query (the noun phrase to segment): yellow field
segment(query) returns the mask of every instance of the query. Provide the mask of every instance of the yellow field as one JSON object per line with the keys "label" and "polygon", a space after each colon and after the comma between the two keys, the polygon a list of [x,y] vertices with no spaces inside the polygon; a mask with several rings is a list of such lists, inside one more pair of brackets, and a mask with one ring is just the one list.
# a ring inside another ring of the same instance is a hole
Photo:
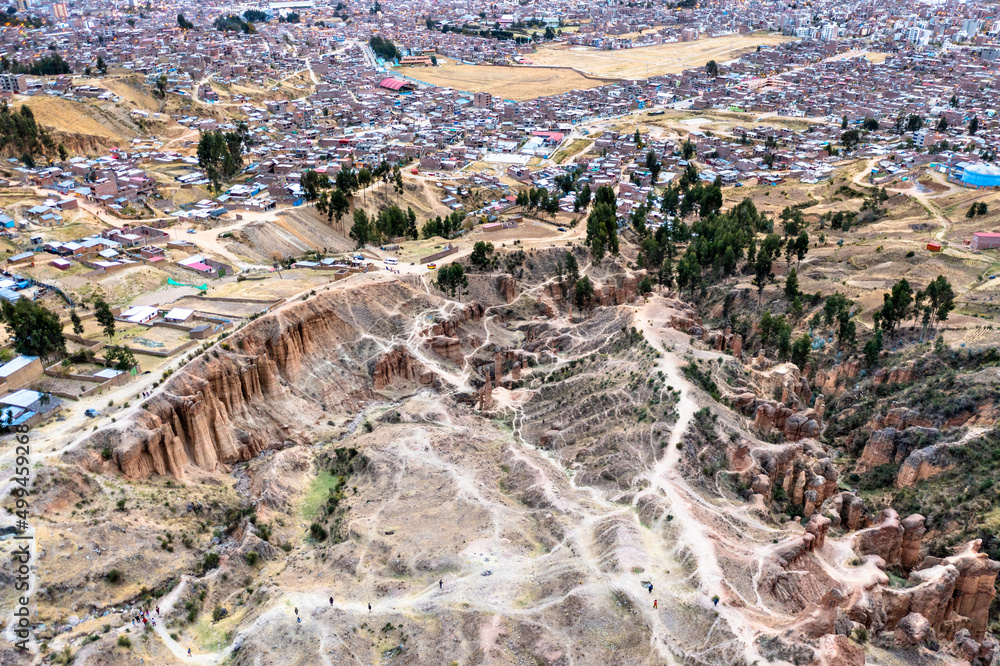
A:
{"label": "yellow field", "polygon": [[[123,137],[94,118],[100,118],[99,111],[85,104],[61,98],[37,95],[23,98],[23,102],[31,109],[37,122],[42,125],[60,131],[96,136],[116,141],[122,141]],[[21,105],[15,102],[14,107]]]}
{"label": "yellow field", "polygon": [[528,56],[535,64],[571,67],[597,76],[632,79],[679,72],[690,68],[704,66],[707,61],[715,60],[719,63],[734,59],[745,53],[755,50],[758,45],[772,45],[795,39],[772,33],[758,33],[701,39],[694,41],[611,51],[598,50],[587,47],[560,45],[541,48]]}
{"label": "yellow field", "polygon": [[588,78],[569,69],[535,68],[522,66],[462,65],[448,63],[436,67],[408,68],[402,71],[409,77],[434,85],[470,92],[488,92],[495,96],[510,100],[521,101],[604,85],[610,81]]}
{"label": "yellow field", "polygon": [[131,103],[137,109],[148,111],[159,111],[160,102],[150,94],[146,88],[140,83],[141,79],[136,76],[131,76],[124,79],[107,79],[95,82],[94,85],[106,88],[120,97],[127,103]]}

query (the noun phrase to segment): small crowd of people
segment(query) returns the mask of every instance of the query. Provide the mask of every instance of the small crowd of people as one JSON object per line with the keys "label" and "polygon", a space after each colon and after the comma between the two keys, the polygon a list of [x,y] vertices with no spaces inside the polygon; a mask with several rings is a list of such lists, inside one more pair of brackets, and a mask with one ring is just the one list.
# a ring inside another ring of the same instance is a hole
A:
{"label": "small crowd of people", "polygon": [[[132,625],[136,626],[140,625],[145,626],[150,623],[154,628],[156,625],[155,617],[151,614],[149,610],[142,610],[133,617],[131,621]],[[156,616],[160,614],[159,606],[155,606],[155,610]]]}

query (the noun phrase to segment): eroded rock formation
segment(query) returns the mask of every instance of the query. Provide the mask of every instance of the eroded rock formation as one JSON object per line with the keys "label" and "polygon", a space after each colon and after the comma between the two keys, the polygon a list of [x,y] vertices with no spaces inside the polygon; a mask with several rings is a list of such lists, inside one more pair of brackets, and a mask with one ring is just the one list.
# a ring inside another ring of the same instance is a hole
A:
{"label": "eroded rock formation", "polygon": [[[398,336],[405,336],[407,321],[394,317],[398,306],[422,297],[422,293],[400,281],[359,287],[348,293],[322,294],[293,304],[247,325],[179,371],[132,418],[96,432],[92,441],[99,447],[110,446],[117,466],[127,477],[140,478],[155,474],[170,474],[183,479],[188,465],[208,470],[257,456],[260,452],[306,439],[299,430],[304,422],[319,421],[328,405],[354,412],[378,391],[400,380],[427,383],[433,379],[425,368],[401,348],[384,349],[358,325],[396,327]],[[459,308],[449,317],[435,322],[427,333],[444,338],[455,333],[463,323],[482,318],[484,307],[474,303]],[[461,360],[445,345],[444,354]]]}

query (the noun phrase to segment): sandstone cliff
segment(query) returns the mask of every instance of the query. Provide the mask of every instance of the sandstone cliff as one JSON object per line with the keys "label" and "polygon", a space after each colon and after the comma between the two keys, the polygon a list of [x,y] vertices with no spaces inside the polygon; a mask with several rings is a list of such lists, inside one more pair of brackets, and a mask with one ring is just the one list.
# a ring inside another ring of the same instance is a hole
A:
{"label": "sandstone cliff", "polygon": [[[417,306],[426,295],[399,281],[361,287],[346,293],[322,294],[291,305],[250,323],[176,373],[130,418],[93,434],[92,443],[99,447],[111,446],[117,466],[128,477],[137,478],[157,474],[171,474],[181,479],[188,464],[211,471],[220,465],[245,460],[285,443],[309,439],[302,426],[325,419],[324,411],[355,412],[378,391],[397,381],[428,383],[432,380],[429,370],[390,342],[407,336],[411,319],[398,309]],[[482,307],[469,304],[456,317],[434,324],[433,329],[453,334],[462,322],[482,315]]]}

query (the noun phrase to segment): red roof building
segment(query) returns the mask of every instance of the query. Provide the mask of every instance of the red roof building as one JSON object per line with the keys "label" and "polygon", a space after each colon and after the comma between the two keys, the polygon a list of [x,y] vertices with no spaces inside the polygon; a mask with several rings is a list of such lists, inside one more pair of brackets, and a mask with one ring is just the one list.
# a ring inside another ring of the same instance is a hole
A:
{"label": "red roof building", "polygon": [[969,247],[973,250],[979,250],[992,249],[1000,247],[1000,233],[982,232],[977,232],[972,234],[972,240]]}
{"label": "red roof building", "polygon": [[390,77],[382,80],[379,85],[383,88],[396,91],[412,90],[415,88],[414,84],[401,80]]}

